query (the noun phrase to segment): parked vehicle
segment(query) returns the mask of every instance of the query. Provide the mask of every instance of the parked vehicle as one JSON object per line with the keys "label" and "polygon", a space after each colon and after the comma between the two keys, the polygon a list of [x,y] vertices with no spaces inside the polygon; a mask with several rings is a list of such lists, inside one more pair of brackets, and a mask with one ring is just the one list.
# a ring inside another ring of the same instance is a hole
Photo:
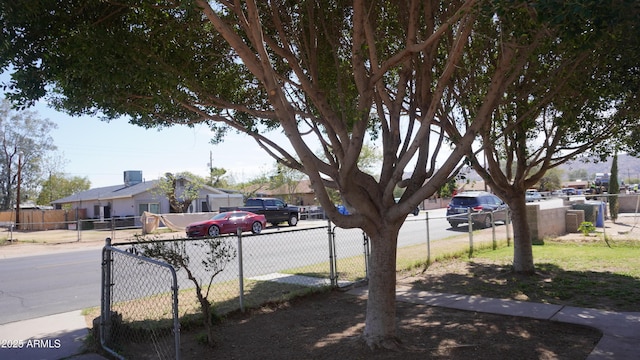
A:
{"label": "parked vehicle", "polygon": [[540,201],[542,198],[541,194],[536,190],[534,189],[528,189],[530,190],[526,190],[525,196],[526,202],[529,202]]}
{"label": "parked vehicle", "polygon": [[555,190],[551,192],[550,195],[556,197],[561,196],[565,195],[564,194],[562,190]]}
{"label": "parked vehicle", "polygon": [[348,215],[350,214],[348,210],[345,205],[339,204],[341,205],[337,205],[336,207],[339,213],[343,215]]}
{"label": "parked vehicle", "polygon": [[258,198],[248,198],[244,207],[220,207],[219,211],[221,212],[237,210],[251,212],[257,214],[261,214],[265,216],[267,222],[273,225],[277,225],[284,222],[287,222],[289,226],[296,226],[299,219],[299,208],[295,206],[290,206],[282,200],[277,198]]}
{"label": "parked vehicle", "polygon": [[608,193],[609,189],[610,177],[611,173],[596,173],[593,182],[589,189],[593,191],[591,193],[600,194]]}
{"label": "parked vehicle", "polygon": [[236,233],[239,227],[242,232],[250,231],[254,234],[259,234],[266,225],[267,222],[265,216],[261,214],[257,214],[245,211],[231,211],[227,212],[222,212],[215,215],[208,220],[191,223],[186,228],[186,233],[187,237],[215,237],[223,234]]}
{"label": "parked vehicle", "polygon": [[[344,215],[348,215],[350,214],[346,206],[341,204],[342,205],[337,205],[336,207],[339,213]],[[412,214],[415,216],[419,215],[420,210],[417,206],[412,210],[411,214]],[[401,199],[399,198],[395,198],[396,203]]]}
{"label": "parked vehicle", "polygon": [[[411,213],[415,216],[419,215],[420,210],[419,207],[416,206],[412,211]],[[394,198],[394,199],[396,203],[399,202],[400,198]]]}
{"label": "parked vehicle", "polygon": [[458,194],[453,197],[447,208],[447,219],[452,228],[456,228],[458,225],[469,222],[469,210],[472,214],[472,226],[482,228],[486,228],[491,227],[491,213],[493,213],[494,221],[506,223],[507,215],[507,205],[498,197],[490,193],[482,191],[467,191]]}
{"label": "parked vehicle", "polygon": [[570,188],[565,188],[561,189],[562,193],[566,196],[575,195],[577,195],[577,190],[575,188],[571,188],[569,187]]}

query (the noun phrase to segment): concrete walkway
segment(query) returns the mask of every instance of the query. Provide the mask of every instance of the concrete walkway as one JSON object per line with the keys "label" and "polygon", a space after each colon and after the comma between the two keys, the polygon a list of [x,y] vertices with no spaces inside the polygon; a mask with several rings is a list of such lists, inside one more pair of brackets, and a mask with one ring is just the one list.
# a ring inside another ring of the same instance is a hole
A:
{"label": "concrete walkway", "polygon": [[73,357],[83,353],[84,340],[89,333],[84,317],[80,310],[76,311],[58,314],[0,325],[0,339],[2,343],[0,349],[0,360],[47,360],[70,359],[96,360],[105,358],[96,354],[85,354],[79,357]]}
{"label": "concrete walkway", "polygon": [[[587,359],[592,360],[628,360],[640,358],[640,312],[626,313],[621,313],[576,307],[509,300],[463,295],[447,294],[424,291],[416,291],[406,287],[398,287],[396,291],[398,301],[461,310],[522,317],[588,326],[601,331],[603,335],[598,343]],[[353,289],[348,291],[351,295],[366,297],[368,292],[367,287]]]}

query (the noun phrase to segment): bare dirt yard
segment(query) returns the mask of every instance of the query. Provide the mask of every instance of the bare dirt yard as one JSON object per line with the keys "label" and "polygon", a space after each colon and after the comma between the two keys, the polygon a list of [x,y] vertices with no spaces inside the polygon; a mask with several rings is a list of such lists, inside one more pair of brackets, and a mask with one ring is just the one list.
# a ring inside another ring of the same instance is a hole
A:
{"label": "bare dirt yard", "polygon": [[398,335],[403,344],[398,351],[380,350],[374,351],[365,346],[360,337],[364,324],[365,299],[333,290],[273,307],[267,307],[245,314],[228,317],[216,327],[217,343],[213,348],[198,343],[198,332],[182,332],[182,357],[188,359],[411,359],[585,359],[600,338],[600,334],[594,330],[572,325],[439,308],[403,303],[397,303]]}

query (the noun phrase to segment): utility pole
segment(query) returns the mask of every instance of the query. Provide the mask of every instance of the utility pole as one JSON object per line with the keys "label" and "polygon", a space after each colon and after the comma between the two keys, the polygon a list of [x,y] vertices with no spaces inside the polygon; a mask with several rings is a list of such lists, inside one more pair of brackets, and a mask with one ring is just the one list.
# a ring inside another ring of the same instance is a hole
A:
{"label": "utility pole", "polygon": [[212,152],[210,149],[210,157],[209,166],[210,180],[210,184],[213,185],[213,163]]}
{"label": "utility pole", "polygon": [[17,230],[19,230],[20,216],[20,196],[21,180],[22,156],[22,152],[18,152],[18,165],[16,195],[16,209],[15,226]]}

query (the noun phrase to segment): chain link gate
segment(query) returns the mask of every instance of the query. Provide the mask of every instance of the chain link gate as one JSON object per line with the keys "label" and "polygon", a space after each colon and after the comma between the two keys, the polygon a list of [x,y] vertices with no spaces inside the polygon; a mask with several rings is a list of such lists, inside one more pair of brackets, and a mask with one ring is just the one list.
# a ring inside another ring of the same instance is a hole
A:
{"label": "chain link gate", "polygon": [[134,358],[141,353],[150,354],[157,359],[180,359],[180,328],[178,316],[178,289],[176,272],[171,265],[111,246],[111,239],[107,239],[102,255],[102,283],[100,329],[99,333],[101,346],[112,355],[121,359],[127,357]]}
{"label": "chain link gate", "polygon": [[368,236],[360,229],[345,229],[334,226],[329,228],[330,248],[331,284],[338,287],[368,280],[369,263],[370,245]]}

